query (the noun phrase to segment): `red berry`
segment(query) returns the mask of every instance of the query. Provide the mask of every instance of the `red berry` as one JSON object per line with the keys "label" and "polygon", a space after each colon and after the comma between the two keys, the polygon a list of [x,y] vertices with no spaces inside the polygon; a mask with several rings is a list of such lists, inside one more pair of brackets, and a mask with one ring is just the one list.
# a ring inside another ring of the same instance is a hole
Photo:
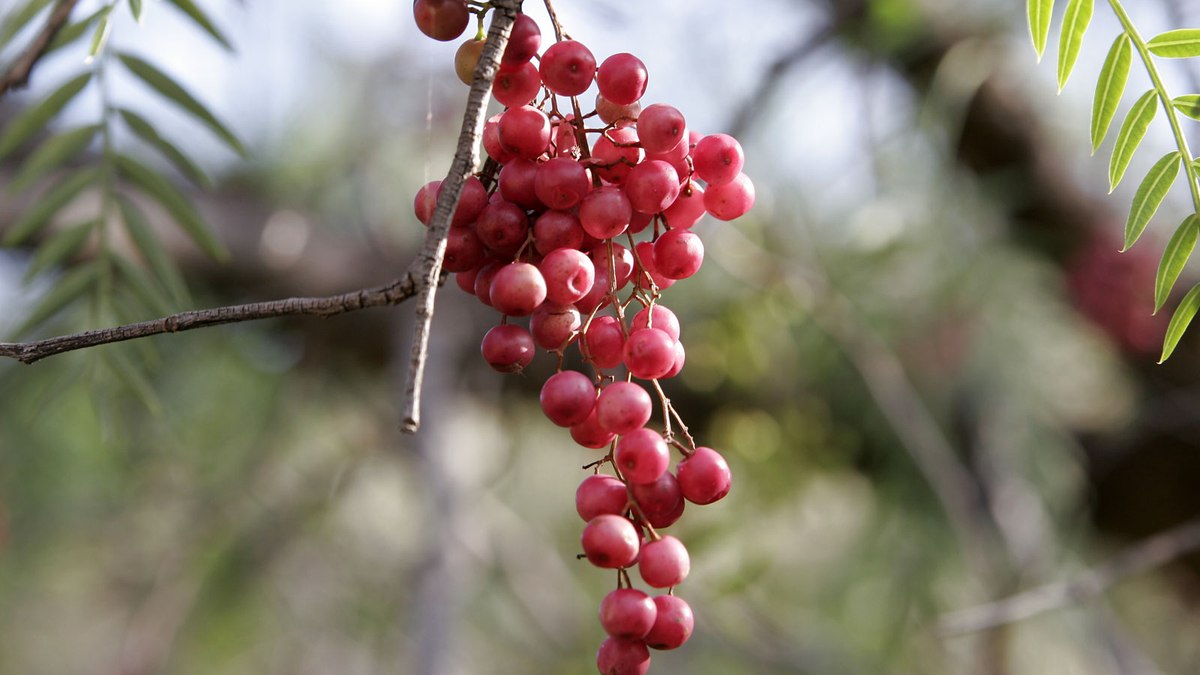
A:
{"label": "red berry", "polygon": [[684,116],[673,106],[662,104],[653,104],[643,109],[638,117],[637,123],[638,135],[643,147],[647,153],[665,153],[675,148],[681,143],[687,143],[688,132]]}
{"label": "red berry", "polygon": [[541,389],[540,396],[540,403],[544,413],[556,425],[566,427],[581,423],[589,416],[594,406],[596,398],[595,386],[587,376],[577,371],[561,371],[548,378]]}
{"label": "red berry", "polygon": [[699,236],[687,229],[673,229],[659,236],[654,245],[655,255],[655,265],[659,273],[668,278],[677,280],[690,277],[702,266],[704,255],[704,246]]}
{"label": "red berry", "polygon": [[569,212],[565,211],[547,210],[534,223],[533,233],[535,250],[544,255],[556,249],[561,248],[579,249],[584,242],[584,233],[578,218]]}
{"label": "red berry", "polygon": [[602,642],[597,653],[597,666],[601,675],[644,675],[648,672],[650,664],[650,656],[645,642],[638,640],[625,640],[609,637]]}
{"label": "red berry", "polygon": [[498,180],[499,192],[504,199],[512,202],[526,209],[534,209],[539,210],[545,207],[537,197],[534,185],[538,164],[530,159],[514,158],[504,165]]}
{"label": "red berry", "polygon": [[697,504],[708,504],[719,500],[727,494],[731,487],[731,471],[725,459],[713,449],[701,446],[678,464],[677,473],[682,493],[687,500]]}
{"label": "red berry", "polygon": [[565,210],[579,203],[592,187],[587,171],[579,162],[567,157],[555,157],[539,165],[534,180],[535,194],[541,202],[551,209]]}
{"label": "red berry", "polygon": [[624,189],[634,210],[642,213],[653,214],[661,212],[672,204],[680,194],[680,186],[677,172],[670,164],[661,160],[646,160],[631,169],[623,184]]}
{"label": "red berry", "polygon": [[657,614],[657,607],[652,598],[642,591],[630,588],[619,588],[607,594],[600,603],[599,616],[601,625],[610,636],[620,639],[633,640],[644,638],[654,625]]}
{"label": "red berry", "polygon": [[585,527],[581,536],[581,545],[588,560],[597,567],[614,569],[628,567],[637,559],[640,545],[638,535],[632,523],[624,517],[610,514],[601,514],[590,520]]}
{"label": "red berry", "polygon": [[666,471],[654,483],[630,483],[630,491],[642,514],[651,526],[657,529],[668,527],[680,518],[685,508],[685,501],[676,477],[670,471]]}
{"label": "red berry", "polygon": [[544,83],[553,93],[564,96],[576,96],[589,89],[596,72],[596,61],[589,49],[581,43],[573,40],[564,40],[551,45],[542,55],[539,69]]}
{"label": "red berry", "polygon": [[597,421],[601,427],[617,435],[626,434],[643,427],[649,420],[652,413],[652,400],[644,388],[631,382],[618,381],[610,384],[602,389],[596,402]]}
{"label": "red berry", "polygon": [[629,126],[635,123],[641,109],[640,103],[636,102],[626,105],[617,104],[606,99],[598,93],[595,106],[597,114],[605,124],[616,124],[620,126]]}
{"label": "red berry", "polygon": [[481,346],[481,351],[484,358],[491,367],[500,372],[509,373],[520,372],[531,363],[535,353],[534,343],[528,331],[522,327],[510,324],[505,324],[494,327],[485,334]]}
{"label": "red berry", "polygon": [[547,284],[547,299],[558,304],[569,305],[583,298],[592,288],[595,278],[595,270],[591,259],[579,250],[567,248],[559,248],[547,254],[538,266]]}
{"label": "red berry", "polygon": [[488,155],[499,163],[505,165],[517,156],[515,154],[503,147],[499,140],[499,121],[503,113],[490,117],[485,124],[483,136],[483,146]]}
{"label": "red berry", "polygon": [[649,647],[660,650],[676,649],[689,639],[694,629],[694,616],[689,604],[675,595],[661,595],[653,598],[656,608],[656,620],[651,630],[645,637],[645,641]]}
{"label": "red berry", "polygon": [[418,28],[426,35],[436,40],[443,41],[450,41],[459,37],[466,28],[469,22],[470,15],[466,0],[415,0],[413,7],[414,17]]}
{"label": "red berry", "polygon": [[571,337],[575,335],[582,327],[582,318],[577,308],[571,305],[562,305],[546,300],[531,313],[530,330],[536,344],[544,349],[551,350],[557,350],[563,347]]}
{"label": "red berry", "polygon": [[664,331],[674,340],[679,340],[680,334],[680,322],[672,310],[660,304],[656,304],[650,307],[644,308],[636,313],[630,325],[630,330],[636,330],[651,327]]}
{"label": "red berry", "polygon": [[499,121],[499,140],[502,146],[518,156],[528,159],[533,159],[545,152],[549,144],[550,130],[550,120],[543,112],[529,105],[511,108],[504,113]]}
{"label": "red berry", "polygon": [[692,153],[694,169],[697,176],[711,185],[718,185],[730,182],[741,172],[744,164],[744,154],[738,141],[731,136],[724,134],[713,134],[704,137],[698,141]]}
{"label": "red berry", "polygon": [[625,127],[619,127],[608,131],[595,141],[592,151],[593,165],[600,178],[615,185],[621,185],[632,167],[642,160],[644,154],[641,148],[635,145],[638,139],[636,129]]}
{"label": "red berry", "polygon": [[443,269],[448,272],[460,272],[476,268],[483,264],[486,257],[486,250],[473,229],[465,227],[451,227],[447,235],[447,245],[443,260]]}
{"label": "red berry", "polygon": [[479,215],[475,229],[481,241],[498,257],[503,256],[510,259],[520,248],[525,241],[528,233],[528,219],[523,209],[511,202],[501,199],[487,204]]}
{"label": "red berry", "polygon": [[625,484],[615,477],[601,474],[594,474],[582,481],[576,492],[576,508],[581,518],[586,522],[599,515],[604,514],[622,515],[626,510],[628,499],[628,493]]}
{"label": "red berry", "polygon": [[624,345],[622,353],[624,363],[631,374],[635,377],[643,379],[657,379],[669,372],[675,361],[674,343],[676,342],[667,332],[656,328],[645,328],[632,331]]}
{"label": "red berry", "polygon": [[489,296],[492,306],[504,314],[511,316],[525,316],[533,312],[546,298],[546,286],[542,275],[534,265],[521,262],[514,262],[500,268],[496,273],[491,284]]}
{"label": "red berry", "polygon": [[624,344],[624,339],[619,322],[616,317],[606,316],[595,317],[585,332],[582,342],[581,350],[585,359],[591,362],[594,367],[601,369],[613,368],[621,363]]}
{"label": "red berry", "polygon": [[656,588],[668,588],[678,585],[686,578],[690,570],[690,560],[686,548],[677,538],[667,535],[659,539],[648,543],[642,546],[638,559],[639,572],[643,580],[649,585]]}
{"label": "red berry", "polygon": [[743,173],[739,173],[734,179],[727,183],[709,186],[704,195],[704,202],[707,212],[719,220],[730,221],[740,217],[751,209],[755,201],[755,191],[752,181]]}
{"label": "red berry", "polygon": [[670,457],[667,445],[661,434],[647,428],[640,428],[625,434],[619,438],[616,447],[614,461],[625,479],[631,483],[653,483],[666,471],[669,465]]}
{"label": "red berry", "polygon": [[514,21],[506,47],[501,60],[503,65],[528,63],[537,53],[541,40],[541,32],[537,23],[530,16],[519,13]]}
{"label": "red berry", "polygon": [[570,428],[570,434],[575,442],[587,448],[598,449],[606,447],[615,439],[616,435],[606,430],[598,424],[595,408],[585,421]]}
{"label": "red berry", "polygon": [[629,105],[641,98],[647,88],[648,73],[644,63],[634,55],[620,52],[609,57],[599,66],[596,76],[597,85],[601,96],[617,105]]}
{"label": "red berry", "polygon": [[526,61],[522,63],[502,64],[498,70],[493,83],[493,94],[497,101],[503,105],[512,108],[527,105],[535,98],[541,89],[542,82],[537,67],[530,62]]}
{"label": "red berry", "polygon": [[618,236],[627,229],[633,213],[629,199],[620,188],[613,186],[603,186],[592,191],[583,198],[579,211],[579,220],[584,231],[597,239],[608,239]]}
{"label": "red berry", "polygon": [[668,227],[674,229],[684,229],[692,227],[707,213],[704,204],[705,189],[698,183],[692,182],[682,190],[675,200],[663,213]]}

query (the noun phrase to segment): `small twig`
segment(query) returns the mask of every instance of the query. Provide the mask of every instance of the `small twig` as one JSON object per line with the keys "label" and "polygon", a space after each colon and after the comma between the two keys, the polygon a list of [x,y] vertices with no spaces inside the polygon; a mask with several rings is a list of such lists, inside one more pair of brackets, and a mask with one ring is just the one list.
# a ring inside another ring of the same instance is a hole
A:
{"label": "small twig", "polygon": [[0,80],[0,96],[12,89],[21,88],[27,85],[33,69],[39,60],[46,52],[57,33],[66,23],[78,0],[59,0],[49,17],[46,24],[3,76]]}
{"label": "small twig", "polygon": [[981,631],[1021,621],[1046,612],[1086,600],[1099,595],[1121,580],[1167,563],[1189,553],[1200,550],[1200,518],[1196,518],[1149,538],[1126,549],[1109,560],[1084,572],[1074,579],[1046,584],[997,601],[945,614],[939,622],[938,632],[943,638]]}
{"label": "small twig", "polygon": [[556,37],[556,41],[562,41],[565,35],[552,2],[552,0],[543,0],[551,21]]}
{"label": "small twig", "polygon": [[420,425],[420,394],[428,348],[431,321],[434,313],[436,280],[441,272],[451,218],[458,204],[464,182],[475,170],[478,160],[478,149],[485,121],[484,112],[490,97],[492,84],[522,0],[493,0],[493,16],[484,48],[475,70],[456,150],[449,172],[442,183],[435,210],[422,248],[414,262],[420,272],[419,293],[405,393],[405,406],[401,429],[409,433],[415,433]]}
{"label": "small twig", "polygon": [[403,277],[384,286],[325,297],[293,298],[182,312],[158,319],[115,327],[88,331],[26,343],[0,343],[0,356],[12,358],[29,365],[44,358],[66,352],[107,344],[167,333],[173,333],[216,325],[288,316],[309,315],[325,317],[378,306],[396,305],[415,296],[418,289],[418,278],[411,270]]}

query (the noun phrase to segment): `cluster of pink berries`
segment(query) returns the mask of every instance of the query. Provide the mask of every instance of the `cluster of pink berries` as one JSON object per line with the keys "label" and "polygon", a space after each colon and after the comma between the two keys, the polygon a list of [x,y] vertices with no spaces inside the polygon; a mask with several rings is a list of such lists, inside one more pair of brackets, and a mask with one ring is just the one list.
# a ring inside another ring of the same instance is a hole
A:
{"label": "cluster of pink berries", "polygon": [[[691,561],[679,539],[657,532],[679,520],[686,503],[709,504],[727,495],[732,477],[725,459],[712,448],[697,446],[658,382],[681,372],[685,358],[677,316],[659,302],[662,290],[698,272],[705,248],[692,227],[707,213],[722,221],[740,217],[754,205],[754,187],[742,171],[744,157],[738,141],[724,134],[703,136],[687,128],[684,116],[669,104],[639,105],[647,84],[646,66],[632,54],[615,54],[599,64],[585,45],[569,39],[553,43],[537,58],[542,36],[535,21],[519,14],[493,86],[494,97],[507,109],[486,122],[483,143],[491,160],[480,175],[468,179],[452,219],[444,265],[462,289],[504,316],[482,339],[482,357],[499,372],[520,372],[531,363],[538,346],[557,355],[559,368],[543,385],[539,399],[545,415],[584,447],[607,451],[576,491],[576,508],[583,521],[582,556],[598,567],[618,570],[617,588],[600,603],[600,621],[607,634],[596,657],[603,674],[646,673],[652,649],[676,649],[691,636],[693,612],[672,590],[687,577]],[[463,33],[471,10],[465,1],[417,0],[413,8],[422,31],[446,41]],[[441,184],[436,180],[419,189],[414,205],[417,218],[428,225]],[[640,381],[648,382],[662,404],[663,431],[649,428],[654,401]],[[568,351],[575,344],[590,374],[561,368]],[[654,597],[633,587],[628,570],[635,565],[646,586],[667,591]],[[578,99],[594,85],[598,91],[593,110],[584,114]],[[459,49],[459,72],[465,54],[478,58],[479,48]],[[670,469],[672,447],[682,455],[673,473]],[[569,101],[569,109],[560,109],[559,96]],[[528,327],[513,320],[529,316]]]}

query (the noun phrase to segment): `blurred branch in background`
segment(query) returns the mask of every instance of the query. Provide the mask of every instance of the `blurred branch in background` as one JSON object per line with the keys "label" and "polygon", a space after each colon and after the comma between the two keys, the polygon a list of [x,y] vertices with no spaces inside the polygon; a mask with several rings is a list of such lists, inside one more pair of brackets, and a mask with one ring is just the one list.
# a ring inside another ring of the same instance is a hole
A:
{"label": "blurred branch in background", "polygon": [[44,26],[35,36],[10,67],[0,77],[0,97],[10,90],[26,86],[34,68],[38,61],[47,51],[57,33],[67,22],[78,0],[58,0]]}

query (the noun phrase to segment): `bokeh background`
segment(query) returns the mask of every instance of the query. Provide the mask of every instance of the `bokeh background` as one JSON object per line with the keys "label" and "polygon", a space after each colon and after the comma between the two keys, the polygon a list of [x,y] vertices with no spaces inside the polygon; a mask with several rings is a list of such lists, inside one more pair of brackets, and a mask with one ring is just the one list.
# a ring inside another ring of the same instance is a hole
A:
{"label": "bokeh background", "polygon": [[[699,440],[728,456],[736,487],[719,505],[691,508],[671,531],[690,546],[693,573],[678,591],[695,609],[698,629],[685,649],[653,655],[653,673],[1188,673],[1200,671],[1200,559],[1187,557],[1200,507],[1200,341],[1189,335],[1167,365],[1155,365],[1168,314],[1151,316],[1157,254],[1190,205],[1177,185],[1138,247],[1119,255],[1121,225],[1137,179],[1105,196],[1108,144],[1090,158],[1087,138],[1093,82],[1118,24],[1100,2],[1072,82],[1056,97],[1054,36],[1045,63],[1035,62],[1021,3],[984,0],[665,0],[641,3],[557,1],[566,30],[600,56],[630,50],[650,67],[648,102],[674,103],[701,132],[732,132],[742,141],[759,200],[737,223],[701,222],[708,258],[700,274],[663,295],[682,320],[688,367],[666,389]],[[397,427],[412,307],[405,305],[337,317],[244,324],[153,339],[133,351],[145,383],[118,378],[91,353],[68,354],[31,366],[0,363],[0,673],[138,675],[156,673],[589,673],[602,632],[594,612],[613,577],[575,559],[581,526],[572,498],[591,455],[541,416],[536,391],[555,363],[543,355],[524,376],[498,376],[478,356],[479,337],[499,318],[450,284],[440,293],[420,435],[402,436]],[[215,177],[215,190],[190,195],[233,253],[229,264],[212,264],[158,213],[166,242],[200,306],[346,291],[388,282],[407,266],[424,233],[410,213],[414,190],[447,171],[466,91],[453,75],[454,44],[424,39],[405,0],[202,0],[236,49],[226,53],[164,1],[148,0],[140,25],[119,2],[109,40],[174,74],[248,142],[252,158],[243,162],[137,82],[113,72],[110,95],[139,108]],[[964,629],[961,611],[1061,580],[1077,580],[1121,551],[1167,531],[1167,559],[1093,591],[1047,601],[1038,615],[980,630]],[[31,250],[0,249],[0,329],[12,333],[58,273],[23,282]],[[45,59],[27,92],[0,98],[0,126],[82,66],[85,44]],[[1200,21],[1185,0],[1157,0],[1128,7],[1144,35]],[[1173,142],[1160,116],[1129,171],[1139,177]],[[84,301],[39,330],[45,335],[95,326]],[[0,231],[40,196],[38,187],[0,197]],[[1194,62],[1163,65],[1174,95],[1200,90]],[[86,94],[64,111],[59,127],[97,119],[98,101]],[[122,150],[157,161],[135,138],[115,137]],[[542,4],[527,0],[527,11],[552,35]],[[27,153],[0,162],[2,186]],[[1128,98],[1150,86],[1135,65]],[[0,22],[23,2],[0,0]]]}

